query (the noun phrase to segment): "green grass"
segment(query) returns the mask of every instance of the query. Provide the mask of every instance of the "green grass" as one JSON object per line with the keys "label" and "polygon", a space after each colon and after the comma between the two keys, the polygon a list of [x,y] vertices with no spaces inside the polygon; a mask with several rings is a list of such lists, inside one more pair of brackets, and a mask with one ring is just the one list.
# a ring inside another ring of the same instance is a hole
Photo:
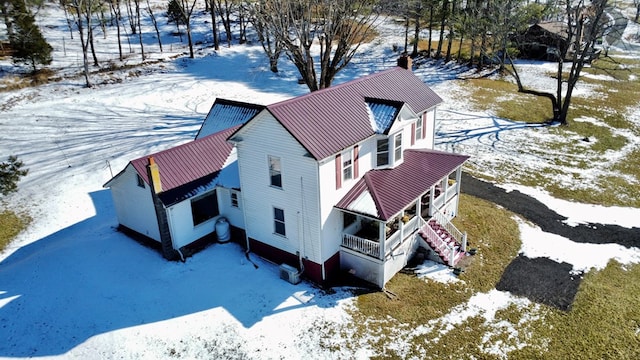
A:
{"label": "green grass", "polygon": [[[520,247],[519,228],[509,212],[483,200],[462,194],[460,212],[455,221],[456,226],[468,232],[471,247],[477,248],[478,252],[460,277],[464,282],[450,284],[421,280],[412,275],[399,273],[387,283],[386,288],[398,296],[396,300],[388,298],[382,291],[358,295],[358,311],[354,313],[359,334],[382,333],[390,330],[384,326],[389,321],[415,325],[424,324],[445,314],[454,306],[466,303],[475,292],[485,292],[494,289],[505,268],[516,255]],[[378,339],[377,349],[382,353],[385,340]]]}
{"label": "green grass", "polygon": [[[587,203],[640,207],[640,194],[637,190],[640,179],[640,148],[628,149],[629,141],[626,134],[640,136],[640,126],[626,119],[629,113],[640,101],[640,81],[630,81],[640,75],[640,60],[604,58],[585,68],[577,87],[588,86],[593,88],[589,97],[573,96],[567,126],[554,127],[545,129],[552,136],[541,144],[529,147],[525,141],[520,151],[539,156],[542,160],[536,169],[528,169],[516,164],[494,164],[489,175],[482,166],[470,169],[472,173],[489,181],[512,182],[543,188],[559,198]],[[549,99],[518,93],[516,85],[509,81],[483,78],[466,80],[462,83],[470,92],[470,103],[476,109],[492,112],[500,117],[517,121],[540,123],[552,117]],[[612,167],[615,172],[608,173],[604,170],[598,179],[592,180],[590,186],[586,186],[582,171],[597,168]],[[628,152],[626,156],[611,166],[606,159],[607,154],[620,151]],[[577,186],[568,187],[558,181],[559,176],[569,176]],[[600,123],[575,120],[580,118],[596,118]],[[588,145],[579,140],[589,138]],[[600,76],[593,79],[589,74]]]}
{"label": "green grass", "polygon": [[[344,331],[355,339],[348,346],[365,342],[375,350],[379,358],[401,358],[406,356],[425,359],[502,359],[488,348],[495,344],[508,353],[508,359],[640,359],[640,264],[623,266],[613,260],[601,271],[592,270],[585,275],[570,311],[564,312],[544,305],[510,306],[497,312],[493,321],[487,322],[480,316],[471,317],[452,327],[445,328],[438,318],[465,304],[474,294],[492,291],[506,267],[517,254],[520,244],[518,227],[511,213],[479,199],[463,195],[455,225],[468,233],[471,245],[480,249],[473,261],[460,276],[464,283],[445,284],[422,280],[407,274],[399,273],[386,285],[399,298],[393,299],[380,292],[359,295],[353,323]],[[596,95],[587,98],[573,97],[568,126],[543,129],[549,133],[549,140],[522,150],[540,157],[541,167],[524,168],[518,163],[493,164],[489,173],[483,164],[468,163],[467,170],[484,180],[515,183],[547,189],[554,197],[587,203],[640,207],[640,147],[630,148],[626,133],[640,137],[640,128],[625,118],[628,112],[640,102],[640,81],[629,81],[629,76],[640,76],[640,60],[613,60],[606,57],[585,70],[585,74],[608,75],[618,80],[583,77],[578,84],[593,87]],[[498,116],[517,121],[542,122],[552,117],[549,100],[518,93],[515,85],[508,81],[485,79],[464,80],[464,85],[470,90],[470,101],[476,109],[490,111]],[[599,166],[611,166],[611,170],[585,185],[584,172]],[[612,166],[607,163],[607,153],[625,151],[625,156]],[[389,346],[399,340],[404,340],[408,348],[397,350]],[[558,179],[567,177],[580,186],[569,187]],[[418,336],[412,336],[414,328],[430,328]],[[598,119],[601,123],[574,120],[587,117]],[[590,141],[586,143],[579,139],[588,137]]]}
{"label": "green grass", "polygon": [[32,219],[27,215],[23,213],[17,213],[7,210],[0,210],[0,251],[4,250],[15,237],[28,226]]}
{"label": "green grass", "polygon": [[[468,232],[473,247],[477,247],[479,252],[460,277],[465,283],[445,284],[423,280],[411,275],[399,273],[385,287],[397,295],[397,299],[390,298],[381,292],[363,294],[357,297],[357,310],[353,310],[354,322],[340,331],[350,340],[346,347],[353,348],[365,342],[374,349],[379,358],[402,358],[407,356],[425,359],[498,359],[503,358],[490,352],[490,347],[497,345],[508,353],[508,359],[636,359],[640,357],[640,265],[622,266],[613,260],[601,271],[592,270],[585,275],[571,310],[567,313],[544,305],[510,306],[497,312],[493,321],[488,322],[481,316],[473,316],[449,328],[438,319],[459,305],[465,304],[472,295],[493,290],[505,268],[517,254],[520,244],[518,227],[511,213],[488,202],[462,194],[459,216],[455,220],[456,226]],[[389,346],[400,339],[406,341],[409,347],[398,351]],[[413,331],[425,326],[430,327],[422,335],[412,336]]]}

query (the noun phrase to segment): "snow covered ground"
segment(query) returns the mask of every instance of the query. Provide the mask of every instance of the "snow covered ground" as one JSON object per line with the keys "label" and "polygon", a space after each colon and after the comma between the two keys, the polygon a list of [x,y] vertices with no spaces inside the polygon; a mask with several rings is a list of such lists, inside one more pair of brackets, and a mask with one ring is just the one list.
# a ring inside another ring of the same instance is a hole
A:
{"label": "snow covered ground", "polygon": [[[138,68],[95,75],[96,88],[86,89],[78,76],[45,85],[0,93],[0,156],[18,155],[30,171],[20,184],[20,192],[6,199],[9,206],[31,211],[34,221],[0,256],[0,358],[109,358],[132,359],[167,358],[248,358],[253,359],[300,358],[366,358],[377,354],[368,344],[354,344],[337,329],[348,328],[355,299],[349,289],[339,289],[328,295],[306,282],[295,286],[279,279],[276,265],[252,257],[257,267],[246,260],[240,248],[233,244],[213,245],[183,263],[167,262],[159,255],[119,233],[110,194],[102,185],[131,159],[191,140],[216,97],[267,104],[307,92],[304,85],[298,85],[296,70],[283,59],[279,75],[270,73],[259,45],[235,46],[215,52],[207,48],[200,49],[196,59],[170,57],[185,50],[174,41],[170,51],[163,55],[149,50],[151,58],[166,60]],[[468,152],[478,165],[510,160],[534,168],[552,159],[513,150],[532,135],[539,145],[548,139],[545,128],[534,129],[468,108],[463,91],[451,81],[467,70],[461,67],[433,64],[419,68],[416,73],[447,101],[441,108],[440,147]],[[554,260],[568,262],[578,271],[603,267],[610,258],[625,263],[640,263],[640,249],[614,245],[580,244],[554,236],[521,222],[523,250],[529,257],[552,256],[541,250],[547,240],[567,250],[554,252]],[[508,184],[503,187],[529,194],[575,223],[597,221],[628,227],[640,227],[640,209],[601,207],[558,200],[539,190]],[[390,45],[403,43],[402,31],[389,24],[381,29],[383,39],[362,48],[362,52],[335,80],[341,82],[395,65],[396,56]],[[479,315],[492,323],[495,312],[510,305],[528,306],[528,300],[495,290],[476,296],[438,320],[439,330],[459,323],[468,316]],[[50,16],[46,34],[56,49],[54,67],[65,69],[77,60],[77,49],[64,31],[63,17]],[[401,350],[408,339],[437,330],[432,323],[415,329],[400,324],[391,346]],[[448,269],[426,263],[420,276],[438,281],[455,281]],[[487,342],[486,352],[507,356],[509,349]],[[523,71],[529,82],[537,78],[536,71]],[[206,23],[195,31],[206,39]],[[1,62],[3,70],[11,66]]]}

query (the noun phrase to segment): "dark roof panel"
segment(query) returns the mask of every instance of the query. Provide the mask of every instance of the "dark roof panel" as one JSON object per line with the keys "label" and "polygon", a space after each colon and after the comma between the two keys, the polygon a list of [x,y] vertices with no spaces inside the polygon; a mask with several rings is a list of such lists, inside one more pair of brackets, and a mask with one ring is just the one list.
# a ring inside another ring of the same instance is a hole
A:
{"label": "dark roof panel", "polygon": [[265,106],[217,98],[211,108],[195,138],[198,139],[238,125],[241,125],[247,122],[259,112],[265,108]]}
{"label": "dark roof panel", "polygon": [[373,99],[366,99],[365,102],[373,118],[373,131],[377,134],[387,134],[402,107],[402,103],[396,102],[390,102]]}

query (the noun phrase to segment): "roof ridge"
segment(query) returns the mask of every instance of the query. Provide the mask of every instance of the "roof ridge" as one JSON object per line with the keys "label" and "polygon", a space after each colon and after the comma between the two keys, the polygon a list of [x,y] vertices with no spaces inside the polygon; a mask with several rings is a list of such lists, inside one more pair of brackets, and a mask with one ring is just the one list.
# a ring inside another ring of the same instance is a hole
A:
{"label": "roof ridge", "polygon": [[379,72],[371,73],[365,76],[355,79],[336,85],[314,91],[298,96],[268,105],[265,107],[270,108],[274,108],[287,105],[287,104],[305,99],[309,97],[316,96],[319,94],[336,91],[345,87],[354,85],[362,82],[374,77],[377,77],[390,72],[397,71],[398,69],[403,70],[402,68],[397,66]]}
{"label": "roof ridge", "polygon": [[196,143],[204,142],[213,140],[214,137],[222,136],[224,135],[226,141],[226,133],[232,130],[236,131],[235,130],[241,126],[238,125],[231,127],[212,134],[210,134],[201,138],[191,140],[182,144],[178,145],[153,153],[142,156],[132,160],[130,162],[138,161],[142,159],[147,159],[152,156],[156,156],[160,154],[164,154],[177,151],[186,147],[192,146]]}
{"label": "roof ridge", "polygon": [[379,200],[379,197],[376,190],[375,186],[373,186],[370,177],[370,173],[377,170],[382,170],[380,169],[372,169],[368,171],[363,175],[363,176],[367,189],[371,195],[373,201],[376,207],[378,214],[378,216],[384,218],[384,213],[382,205]]}

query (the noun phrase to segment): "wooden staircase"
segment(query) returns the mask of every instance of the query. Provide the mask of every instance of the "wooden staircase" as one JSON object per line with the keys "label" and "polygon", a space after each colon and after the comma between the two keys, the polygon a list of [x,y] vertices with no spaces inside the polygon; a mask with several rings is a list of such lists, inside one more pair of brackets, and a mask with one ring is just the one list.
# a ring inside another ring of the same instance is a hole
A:
{"label": "wooden staircase", "polygon": [[460,242],[442,225],[436,219],[432,218],[418,231],[419,235],[426,243],[440,258],[444,263],[452,267],[454,267],[466,254],[465,250]]}

